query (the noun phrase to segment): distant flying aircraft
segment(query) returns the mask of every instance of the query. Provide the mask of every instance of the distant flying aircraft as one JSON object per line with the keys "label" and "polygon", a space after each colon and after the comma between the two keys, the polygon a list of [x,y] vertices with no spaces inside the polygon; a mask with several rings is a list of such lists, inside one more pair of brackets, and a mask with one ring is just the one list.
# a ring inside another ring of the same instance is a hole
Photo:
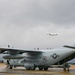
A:
{"label": "distant flying aircraft", "polygon": [[54,33],[49,33],[46,35],[55,36],[58,34]]}
{"label": "distant flying aircraft", "polygon": [[69,46],[65,45],[64,47],[56,49],[46,50],[29,50],[23,49],[25,50],[21,49],[16,49],[8,47],[9,48],[0,48],[0,53],[4,53],[3,59],[4,57],[4,63],[10,66],[9,69],[12,69],[14,65],[15,66],[17,67],[18,66],[22,66],[26,68],[28,70],[35,70],[38,66],[39,70],[44,70],[42,69],[46,70],[51,67],[53,66],[51,65],[57,65],[60,66],[61,64],[65,71],[67,67],[68,71],[69,69],[68,63],[67,65],[66,62],[74,58],[75,58],[75,47],[71,46]]}

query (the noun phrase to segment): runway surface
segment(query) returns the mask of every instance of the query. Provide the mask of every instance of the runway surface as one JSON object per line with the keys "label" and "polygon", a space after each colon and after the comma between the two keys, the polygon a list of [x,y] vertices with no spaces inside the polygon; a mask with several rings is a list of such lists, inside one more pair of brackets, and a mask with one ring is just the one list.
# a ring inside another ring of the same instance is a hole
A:
{"label": "runway surface", "polygon": [[43,71],[45,70],[39,71],[37,68],[34,72],[34,70],[25,70],[25,68],[24,67],[20,67],[12,69],[6,69],[6,65],[5,65],[1,63],[0,66],[0,75],[75,75],[75,66],[71,66],[70,71],[68,72],[63,72],[63,69],[61,68],[49,68],[48,71]]}

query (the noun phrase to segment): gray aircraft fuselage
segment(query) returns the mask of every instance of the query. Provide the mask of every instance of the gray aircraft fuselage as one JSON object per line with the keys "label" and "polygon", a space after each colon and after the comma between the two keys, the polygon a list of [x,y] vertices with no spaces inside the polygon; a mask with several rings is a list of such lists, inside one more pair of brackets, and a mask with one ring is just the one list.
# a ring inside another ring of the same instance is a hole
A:
{"label": "gray aircraft fuselage", "polygon": [[[53,65],[65,59],[66,59],[72,55],[75,54],[75,49],[67,48],[61,48],[57,49],[45,50],[39,50],[43,52],[42,53],[37,55],[38,54],[34,54],[28,55],[28,53],[18,54],[14,56],[13,56],[9,54],[8,53],[5,57],[4,55],[4,63],[8,65],[15,66],[24,66],[24,67],[29,69],[30,68],[38,67],[45,68],[45,67],[48,68],[51,66],[49,65]],[[6,57],[10,57],[11,58],[6,58]],[[64,63],[67,61],[62,62]],[[9,60],[9,62],[6,61]]]}

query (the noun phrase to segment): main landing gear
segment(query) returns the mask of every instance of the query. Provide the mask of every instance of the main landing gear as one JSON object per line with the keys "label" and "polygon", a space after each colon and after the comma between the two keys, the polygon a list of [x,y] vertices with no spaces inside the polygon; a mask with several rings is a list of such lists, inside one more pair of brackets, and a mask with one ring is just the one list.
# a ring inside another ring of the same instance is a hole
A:
{"label": "main landing gear", "polygon": [[47,70],[48,70],[48,67],[39,67],[39,70],[44,70],[42,69]]}
{"label": "main landing gear", "polygon": [[26,68],[26,70],[35,70],[35,66],[34,68]]}
{"label": "main landing gear", "polygon": [[65,63],[63,64],[64,68],[63,66],[63,71],[66,71],[64,72],[68,71],[69,73],[69,69],[70,65],[67,63]]}
{"label": "main landing gear", "polygon": [[[42,66],[38,67],[40,71],[41,70],[48,70],[48,67],[40,67]],[[35,70],[37,68],[35,67],[33,68],[26,68],[26,70]]]}

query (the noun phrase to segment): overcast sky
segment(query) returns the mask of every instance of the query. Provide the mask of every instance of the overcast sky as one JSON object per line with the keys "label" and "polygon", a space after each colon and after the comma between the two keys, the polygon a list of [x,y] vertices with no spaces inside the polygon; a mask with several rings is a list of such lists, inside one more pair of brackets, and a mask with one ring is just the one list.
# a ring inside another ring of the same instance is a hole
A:
{"label": "overcast sky", "polygon": [[[37,48],[39,47],[40,49],[53,48],[60,47],[66,44],[71,45],[75,44],[75,0],[0,0],[0,47],[7,47],[8,44],[15,48],[32,49]],[[55,36],[48,36],[47,33],[56,33],[59,35]]]}

